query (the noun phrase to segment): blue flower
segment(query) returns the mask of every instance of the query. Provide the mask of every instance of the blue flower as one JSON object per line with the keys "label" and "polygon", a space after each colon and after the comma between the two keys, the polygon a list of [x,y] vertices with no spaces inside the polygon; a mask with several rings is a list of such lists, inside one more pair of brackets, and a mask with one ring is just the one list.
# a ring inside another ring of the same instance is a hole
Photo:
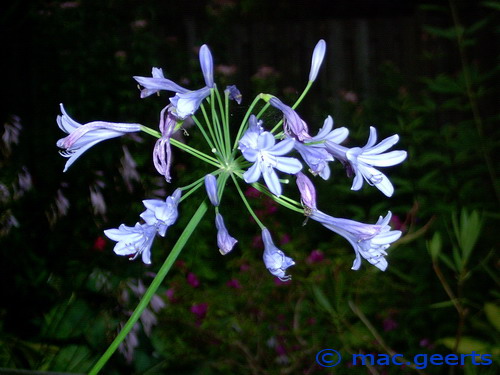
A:
{"label": "blue flower", "polygon": [[144,87],[141,91],[141,98],[144,98],[154,94],[162,90],[175,92],[178,93],[185,93],[189,91],[189,90],[180,86],[174,82],[164,77],[163,70],[160,68],[152,67],[152,77],[148,77],[136,76],[133,77],[140,85]]}
{"label": "blue flower", "polygon": [[200,49],[199,58],[202,71],[206,86],[198,90],[192,91],[180,86],[171,80],[164,78],[163,71],[158,68],[153,68],[152,73],[152,77],[146,77],[136,76],[132,77],[145,88],[141,90],[141,99],[162,90],[176,92],[175,96],[169,99],[172,105],[169,110],[179,119],[182,120],[194,114],[206,97],[210,95],[211,89],[215,86],[213,76],[213,59],[209,48],[204,44]]}
{"label": "blue flower", "polygon": [[227,85],[225,92],[228,95],[229,99],[234,100],[238,103],[236,104],[241,104],[242,100],[242,95],[238,88],[234,85],[229,85],[228,87]]}
{"label": "blue flower", "polygon": [[219,205],[219,201],[217,189],[217,181],[216,177],[211,174],[207,174],[204,179],[206,191],[210,201],[211,201],[212,205],[216,207]]}
{"label": "blue flower", "polygon": [[384,272],[388,264],[385,258],[387,254],[386,250],[390,247],[390,244],[400,238],[402,231],[393,231],[388,224],[392,215],[390,211],[385,218],[380,217],[378,221],[374,224],[366,224],[347,219],[332,217],[316,209],[310,216],[310,218],[317,221],[327,228],[344,237],[351,244],[355,251],[356,257],[352,267],[353,270],[358,270],[361,264],[361,258],[363,258]]}
{"label": "blue flower", "polygon": [[286,275],[286,269],[294,265],[295,263],[292,258],[288,257],[284,254],[282,250],[278,249],[274,244],[271,237],[269,230],[265,227],[262,231],[262,237],[264,244],[264,250],[263,259],[266,267],[270,272],[273,275],[277,277],[282,281],[287,281],[291,279],[291,275]]}
{"label": "blue flower", "polygon": [[316,204],[316,191],[314,186],[311,180],[305,175],[301,172],[296,173],[296,183],[300,193],[302,205],[307,208],[309,215],[313,211],[317,209]]}
{"label": "blue flower", "polygon": [[77,158],[90,148],[101,141],[121,136],[127,133],[141,131],[141,125],[137,124],[117,123],[98,121],[91,122],[83,125],[73,120],[66,112],[62,104],[60,104],[62,115],[57,117],[58,127],[69,135],[57,141],[57,146],[64,150],[59,153],[63,156],[69,158],[64,167],[64,173],[75,162]]}
{"label": "blue flower", "polygon": [[147,225],[156,227],[159,235],[164,237],[169,226],[174,224],[178,217],[178,206],[182,193],[180,189],[176,189],[171,196],[167,197],[165,201],[159,200],[158,199],[144,200],[143,203],[147,210],[140,214],[141,218],[145,221]]}
{"label": "blue flower", "polygon": [[166,182],[171,182],[170,170],[172,155],[170,139],[177,123],[178,119],[169,112],[169,105],[161,111],[159,128],[162,135],[156,142],[153,151],[153,162],[158,173],[165,177]]}
{"label": "blue flower", "polygon": [[328,142],[341,143],[348,137],[348,130],[344,127],[333,129],[333,119],[329,115],[325,120],[323,126],[319,131],[317,135],[303,142],[296,142],[294,147],[301,155],[304,161],[309,165],[311,174],[318,175],[326,181],[330,176],[330,169],[328,163],[334,160],[333,156],[327,149]]}
{"label": "blue flower", "polygon": [[119,255],[126,256],[133,256],[131,260],[135,259],[140,255],[142,255],[142,261],[146,264],[151,264],[151,248],[156,232],[156,228],[154,225],[142,224],[136,223],[134,227],[129,227],[121,224],[118,229],[109,229],[104,231],[105,235],[112,240],[117,242],[114,248],[114,252]]}
{"label": "blue flower", "polygon": [[302,165],[299,160],[291,157],[281,157],[293,149],[295,140],[291,137],[280,142],[276,143],[274,136],[269,132],[263,130],[253,114],[250,118],[250,126],[239,142],[239,148],[247,161],[254,163],[243,175],[244,180],[248,183],[254,183],[263,175],[265,183],[270,191],[274,194],[278,196],[282,194],[282,188],[277,175],[274,170],[275,168],[283,172],[291,174],[295,174],[302,169]]}
{"label": "blue flower", "polygon": [[268,101],[272,106],[278,109],[283,113],[284,117],[284,124],[283,126],[285,134],[295,138],[300,141],[303,141],[312,137],[308,134],[308,129],[307,125],[300,117],[295,110],[281,102],[277,97],[273,97]]}
{"label": "blue flower", "polygon": [[234,237],[230,236],[225,226],[223,218],[221,214],[217,213],[215,221],[216,227],[218,231],[217,234],[217,242],[221,255],[225,255],[230,252],[238,241]]}
{"label": "blue flower", "polygon": [[309,77],[309,81],[315,81],[317,77],[319,69],[323,61],[326,49],[326,44],[324,40],[320,40],[316,45],[314,49],[311,63],[311,67]]}
{"label": "blue flower", "polygon": [[366,145],[362,147],[347,148],[331,142],[326,144],[329,151],[347,166],[348,174],[354,174],[354,178],[351,190],[358,190],[362,187],[364,179],[369,185],[373,185],[388,197],[392,196],[394,189],[392,184],[386,175],[374,168],[374,166],[381,167],[386,167],[395,165],[400,163],[406,159],[407,155],[406,151],[397,150],[389,152],[384,152],[398,142],[399,138],[397,134],[383,140],[376,145],[377,137],[377,133],[375,127],[370,127],[370,135]]}

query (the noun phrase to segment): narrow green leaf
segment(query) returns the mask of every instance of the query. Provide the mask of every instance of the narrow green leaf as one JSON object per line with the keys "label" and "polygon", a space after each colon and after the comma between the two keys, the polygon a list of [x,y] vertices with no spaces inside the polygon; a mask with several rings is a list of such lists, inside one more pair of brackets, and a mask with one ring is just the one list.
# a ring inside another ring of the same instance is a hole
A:
{"label": "narrow green leaf", "polygon": [[[474,351],[478,353],[487,353],[489,345],[488,343],[475,338],[469,337],[462,337],[457,348],[457,352],[463,354],[469,354]],[[448,349],[453,350],[455,347],[455,337],[449,337],[438,340],[438,344],[439,343],[447,347]]]}
{"label": "narrow green leaf", "polygon": [[441,252],[442,246],[442,240],[440,232],[435,232],[431,240],[427,242],[427,247],[433,261],[436,261],[438,257]]}
{"label": "narrow green leaf", "polygon": [[490,323],[495,327],[497,331],[500,331],[500,307],[497,305],[493,303],[485,303],[484,307],[485,313]]}
{"label": "narrow green leaf", "polygon": [[325,310],[332,314],[336,313],[335,312],[333,308],[328,299],[321,289],[317,286],[313,286],[313,292],[319,305],[323,307]]}

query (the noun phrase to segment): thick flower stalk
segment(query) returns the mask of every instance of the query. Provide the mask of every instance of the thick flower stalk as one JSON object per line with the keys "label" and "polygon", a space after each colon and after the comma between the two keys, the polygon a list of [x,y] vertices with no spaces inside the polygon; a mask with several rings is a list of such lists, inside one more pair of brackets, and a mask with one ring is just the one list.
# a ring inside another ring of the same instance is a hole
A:
{"label": "thick flower stalk", "polygon": [[[138,307],[110,347],[89,374],[97,374],[137,321],[211,204],[215,218],[213,246],[223,255],[234,252],[238,241],[229,234],[226,224],[231,227],[231,211],[245,208],[253,220],[248,230],[261,232],[264,245],[263,262],[270,274],[286,282],[291,281],[290,269],[296,262],[275,245],[268,227],[255,212],[241,185],[247,184],[267,195],[283,207],[305,216],[310,219],[308,229],[317,222],[346,239],[354,249],[356,255],[351,269],[358,270],[363,259],[383,272],[388,266],[389,246],[401,237],[401,232],[392,230],[389,225],[391,213],[379,218],[375,224],[366,224],[348,219],[332,217],[319,208],[315,183],[328,181],[331,174],[330,163],[340,162],[353,177],[352,190],[359,190],[365,181],[390,197],[395,191],[388,177],[375,168],[394,166],[405,160],[407,153],[401,150],[388,151],[400,138],[396,134],[377,143],[377,130],[371,126],[368,142],[362,147],[348,147],[343,145],[350,131],[344,127],[333,128],[333,118],[328,115],[322,124],[306,123],[297,109],[317,78],[326,53],[326,41],[320,40],[314,48],[309,76],[305,88],[294,104],[287,104],[273,94],[261,93],[251,102],[241,120],[236,123],[230,107],[242,102],[242,95],[234,84],[219,91],[214,79],[212,54],[206,45],[200,46],[199,61],[205,86],[195,90],[187,89],[166,78],[161,68],[153,68],[151,77],[133,76],[141,87],[140,97],[145,98],[164,90],[173,93],[168,101],[162,100],[158,126],[152,128],[144,125],[112,123],[97,121],[82,125],[72,120],[61,105],[62,116],[57,117],[58,126],[69,135],[57,142],[64,156],[69,157],[65,170],[83,153],[98,142],[133,132],[141,131],[156,138],[152,154],[152,164],[167,182],[175,182],[170,172],[173,160],[171,148],[179,148],[187,154],[204,162],[208,166],[192,172],[194,180],[186,185],[177,187],[166,200],[148,199],[143,200],[145,208],[135,226],[120,225],[116,228],[105,230],[105,235],[115,242],[114,253],[133,259],[140,257],[145,264],[152,265],[152,259],[162,257],[162,248],[153,258],[152,249],[156,236],[165,237],[172,234],[168,229],[176,223],[179,215],[178,205],[186,199],[196,199],[198,189],[206,191],[199,197],[201,203],[168,255]],[[188,135],[186,144],[172,137],[189,117],[196,128],[191,132],[203,138],[206,146],[199,149],[190,146]],[[224,191],[234,189],[242,199],[241,206],[232,200],[228,206],[224,200]],[[281,114],[279,122],[272,124],[265,123],[261,119],[267,111]],[[294,258],[303,249],[288,249]]]}

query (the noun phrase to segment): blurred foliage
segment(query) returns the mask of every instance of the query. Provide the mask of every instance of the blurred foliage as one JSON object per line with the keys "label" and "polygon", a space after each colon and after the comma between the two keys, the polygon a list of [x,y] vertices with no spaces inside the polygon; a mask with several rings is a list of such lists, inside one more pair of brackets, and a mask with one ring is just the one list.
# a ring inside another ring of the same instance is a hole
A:
{"label": "blurred foliage", "polygon": [[[498,168],[494,161],[499,147],[498,58],[481,52],[498,36],[498,2],[487,1],[475,6],[472,16],[463,13],[470,8],[434,4],[421,7],[421,74],[409,81],[391,61],[382,66],[376,79],[377,95],[361,99],[355,91],[340,92],[340,107],[326,109],[349,121],[350,142],[364,144],[370,124],[376,125],[381,138],[396,133],[401,137],[399,148],[409,150],[409,160],[389,173],[397,192],[391,200],[382,199],[378,190],[365,188],[354,197],[340,165],[332,168],[333,184],[319,188],[319,205],[338,215],[373,221],[389,209],[395,214],[392,225],[406,233],[390,250],[390,267],[384,274],[366,266],[356,273],[350,270],[354,255],[349,244],[313,222],[307,222],[303,231],[290,230],[302,226],[304,218],[286,214],[263,196],[257,196],[255,208],[269,225],[278,246],[296,260],[291,283],[276,282],[266,271],[261,261],[262,245],[248,229],[251,219],[240,212],[235,193],[228,190],[221,209],[240,245],[224,258],[215,250],[215,234],[210,216],[199,227],[157,295],[167,306],[150,310],[106,368],[105,374],[235,374],[317,374],[327,371],[314,363],[317,351],[332,347],[344,354],[353,353],[403,353],[409,361],[416,354],[484,352],[497,355],[493,366],[430,366],[419,373],[498,374],[499,334],[499,308],[497,239],[498,213]],[[139,101],[132,75],[148,75],[152,66],[163,66],[167,76],[194,88],[201,82],[196,53],[191,47],[202,42],[189,33],[194,18],[207,28],[206,41],[216,43],[231,36],[227,27],[242,17],[258,17],[263,11],[270,19],[280,11],[294,13],[282,0],[274,8],[266,1],[227,1],[179,2],[86,0],[61,2],[34,1],[21,13],[21,2],[13,2],[0,21],[15,31],[26,27],[32,34],[30,49],[15,48],[6,58],[20,63],[8,79],[13,94],[5,102],[16,117],[2,117],[3,133],[0,185],[0,251],[3,259],[0,274],[0,368],[85,373],[113,339],[140,297],[134,285],[147,284],[195,208],[188,203],[182,206],[180,218],[165,241],[154,243],[152,268],[114,256],[111,244],[101,237],[103,229],[135,221],[143,198],[164,198],[173,188],[156,176],[151,160],[152,139],[134,136],[96,146],[63,175],[63,160],[55,153],[55,142],[61,135],[54,122],[59,102],[64,100],[68,113],[83,122],[97,119],[155,124],[166,96]],[[245,78],[250,92],[286,90],[286,78],[268,67],[255,67],[255,76]],[[201,163],[175,152],[174,179],[182,184],[206,174]],[[357,368],[360,373],[387,374],[416,373],[412,366]],[[217,73],[221,82],[234,83],[231,66]],[[325,111],[313,102],[314,118],[324,118]],[[348,362],[335,369],[338,374],[353,372]],[[195,132],[189,135],[190,145],[202,144]],[[23,97],[32,105],[27,109],[13,101]],[[14,85],[22,73],[27,75],[21,85]],[[263,121],[278,121],[271,112]],[[245,111],[236,106],[235,117]]]}

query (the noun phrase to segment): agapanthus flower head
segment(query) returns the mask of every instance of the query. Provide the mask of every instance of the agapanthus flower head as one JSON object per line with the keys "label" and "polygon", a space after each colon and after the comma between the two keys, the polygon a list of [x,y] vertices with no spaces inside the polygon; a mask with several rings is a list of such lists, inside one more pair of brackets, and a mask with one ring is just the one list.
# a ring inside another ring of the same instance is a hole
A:
{"label": "agapanthus flower head", "polygon": [[121,136],[128,133],[141,131],[141,124],[117,123],[98,121],[91,122],[83,125],[73,120],[66,112],[63,105],[60,104],[62,115],[57,117],[58,127],[69,135],[57,141],[57,146],[64,150],[60,152],[62,156],[69,158],[65,165],[64,172],[75,162],[77,158],[90,148],[101,141]]}
{"label": "agapanthus flower head", "polygon": [[286,275],[286,269],[294,265],[295,263],[292,258],[286,256],[283,251],[277,248],[274,244],[270,233],[268,229],[264,228],[262,231],[262,238],[264,245],[264,250],[263,259],[266,267],[270,272],[273,275],[277,277],[282,281],[287,281],[291,279],[291,275]]}
{"label": "agapanthus flower head", "polygon": [[385,218],[380,217],[378,221],[374,224],[366,224],[347,219],[332,217],[316,209],[309,218],[317,221],[327,228],[342,236],[347,239],[354,249],[356,254],[356,258],[351,269],[358,270],[361,264],[361,258],[363,258],[384,272],[388,264],[385,258],[387,254],[386,250],[391,246],[389,245],[401,237],[401,231],[393,231],[388,224],[391,217],[391,212],[388,213]]}
{"label": "agapanthus flower head", "polygon": [[142,261],[146,264],[151,264],[151,248],[157,231],[155,225],[142,224],[136,223],[134,227],[125,226],[124,224],[121,224],[118,229],[109,229],[104,231],[105,235],[112,240],[117,242],[114,248],[114,251],[117,255],[128,256],[135,260],[140,254],[142,257]]}
{"label": "agapanthus flower head", "polygon": [[221,255],[225,255],[230,252],[238,241],[234,237],[230,236],[225,226],[223,218],[221,214],[217,213],[216,216],[215,222],[217,230],[217,242]]}
{"label": "agapanthus flower head", "polygon": [[323,61],[326,50],[326,44],[324,40],[320,40],[316,45],[314,49],[312,57],[311,68],[309,76],[309,81],[315,81],[317,77],[319,70],[320,67]]}
{"label": "agapanthus flower head", "polygon": [[248,183],[257,182],[262,175],[269,190],[274,194],[278,196],[282,194],[282,188],[277,175],[274,169],[291,174],[295,174],[302,169],[302,165],[299,160],[292,157],[287,157],[281,156],[290,152],[293,148],[295,140],[291,138],[286,139],[277,143],[273,135],[269,132],[263,130],[253,114],[250,118],[250,126],[239,142],[239,147],[243,155],[247,161],[254,163],[243,175],[244,180]]}
{"label": "agapanthus flower head", "polygon": [[156,227],[159,235],[164,237],[169,226],[174,224],[178,217],[178,206],[182,193],[181,189],[176,189],[173,194],[164,201],[156,199],[144,200],[143,203],[147,210],[140,214],[141,218],[149,225]]}

